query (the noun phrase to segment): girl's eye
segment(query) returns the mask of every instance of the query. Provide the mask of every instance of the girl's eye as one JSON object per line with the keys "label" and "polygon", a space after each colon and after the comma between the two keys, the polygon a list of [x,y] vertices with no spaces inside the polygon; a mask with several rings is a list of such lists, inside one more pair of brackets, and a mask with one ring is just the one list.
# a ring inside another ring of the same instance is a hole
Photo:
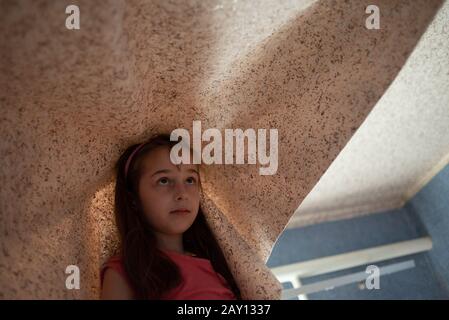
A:
{"label": "girl's eye", "polygon": [[169,181],[167,178],[161,178],[158,180],[158,184],[161,185],[167,185]]}
{"label": "girl's eye", "polygon": [[188,184],[195,184],[196,183],[196,179],[192,177],[188,177],[190,178],[186,178],[188,179],[186,180]]}

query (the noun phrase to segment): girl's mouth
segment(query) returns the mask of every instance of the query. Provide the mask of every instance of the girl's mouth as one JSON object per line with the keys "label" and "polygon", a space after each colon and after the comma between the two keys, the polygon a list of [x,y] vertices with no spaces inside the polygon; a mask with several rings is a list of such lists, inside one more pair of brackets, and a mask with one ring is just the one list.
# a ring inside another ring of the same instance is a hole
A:
{"label": "girl's mouth", "polygon": [[174,214],[183,215],[190,213],[190,210],[182,208],[183,209],[178,209],[170,211],[170,213]]}

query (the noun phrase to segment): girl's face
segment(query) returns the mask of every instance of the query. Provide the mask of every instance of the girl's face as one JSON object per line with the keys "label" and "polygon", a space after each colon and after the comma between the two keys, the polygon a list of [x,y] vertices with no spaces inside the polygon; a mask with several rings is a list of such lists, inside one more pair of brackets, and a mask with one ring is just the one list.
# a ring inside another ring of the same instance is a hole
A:
{"label": "girl's face", "polygon": [[[170,148],[167,146],[161,146],[153,150],[143,159],[142,166],[142,174],[139,183],[139,196],[145,215],[153,230],[157,232],[169,235],[182,234],[192,225],[198,213],[200,200],[199,179],[198,165],[190,164],[173,165],[170,160]],[[188,210],[185,212],[176,212],[176,210]]]}

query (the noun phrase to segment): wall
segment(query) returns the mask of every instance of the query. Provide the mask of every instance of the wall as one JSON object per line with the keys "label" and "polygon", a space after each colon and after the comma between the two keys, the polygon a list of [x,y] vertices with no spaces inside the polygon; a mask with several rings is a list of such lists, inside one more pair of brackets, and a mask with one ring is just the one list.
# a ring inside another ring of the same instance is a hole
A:
{"label": "wall", "polygon": [[428,254],[430,261],[431,261],[439,281],[445,284],[446,288],[449,288],[449,165],[448,165],[435,177],[410,201],[405,206],[408,211],[413,215],[416,220],[421,222],[422,227],[433,238],[433,248]]}
{"label": "wall", "polygon": [[[403,208],[351,219],[330,222],[293,229],[287,229],[279,238],[268,261],[268,267],[273,267],[356,250],[412,239],[429,235],[432,239],[434,248],[429,252],[422,253],[377,263],[379,267],[396,262],[415,259],[416,268],[381,277],[380,284],[380,290],[360,290],[357,283],[343,286],[329,291],[325,291],[307,295],[311,299],[449,299],[448,283],[449,271],[448,265],[449,221],[449,165],[433,179],[411,200]],[[300,280],[305,284],[365,270],[366,266],[354,268],[324,275],[307,278]]]}

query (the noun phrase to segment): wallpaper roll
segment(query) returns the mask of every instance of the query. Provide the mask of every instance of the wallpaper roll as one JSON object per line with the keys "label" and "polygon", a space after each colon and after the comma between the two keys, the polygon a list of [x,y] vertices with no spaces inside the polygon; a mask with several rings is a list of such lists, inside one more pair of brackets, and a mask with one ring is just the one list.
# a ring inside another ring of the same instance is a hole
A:
{"label": "wallpaper roll", "polygon": [[[218,239],[245,299],[280,299],[281,286],[265,264],[276,241],[296,209],[361,124],[397,74],[439,8],[441,1],[418,0],[414,1],[279,1],[275,0],[245,1],[119,1],[77,1],[80,18],[79,29],[68,29],[66,9],[72,1],[21,0],[0,2],[1,93],[0,97],[1,203],[0,298],[95,299],[99,297],[99,266],[116,249],[117,237],[113,221],[112,203],[114,183],[113,166],[124,148],[155,133],[182,128],[192,131],[194,121],[201,121],[202,129],[278,129],[278,163],[275,174],[260,175],[261,164],[204,165],[202,171],[204,193],[202,200],[207,220]],[[80,289],[66,289],[67,267],[71,265],[79,266],[81,281]],[[368,5],[376,5],[380,11],[380,29],[366,28]]]}

